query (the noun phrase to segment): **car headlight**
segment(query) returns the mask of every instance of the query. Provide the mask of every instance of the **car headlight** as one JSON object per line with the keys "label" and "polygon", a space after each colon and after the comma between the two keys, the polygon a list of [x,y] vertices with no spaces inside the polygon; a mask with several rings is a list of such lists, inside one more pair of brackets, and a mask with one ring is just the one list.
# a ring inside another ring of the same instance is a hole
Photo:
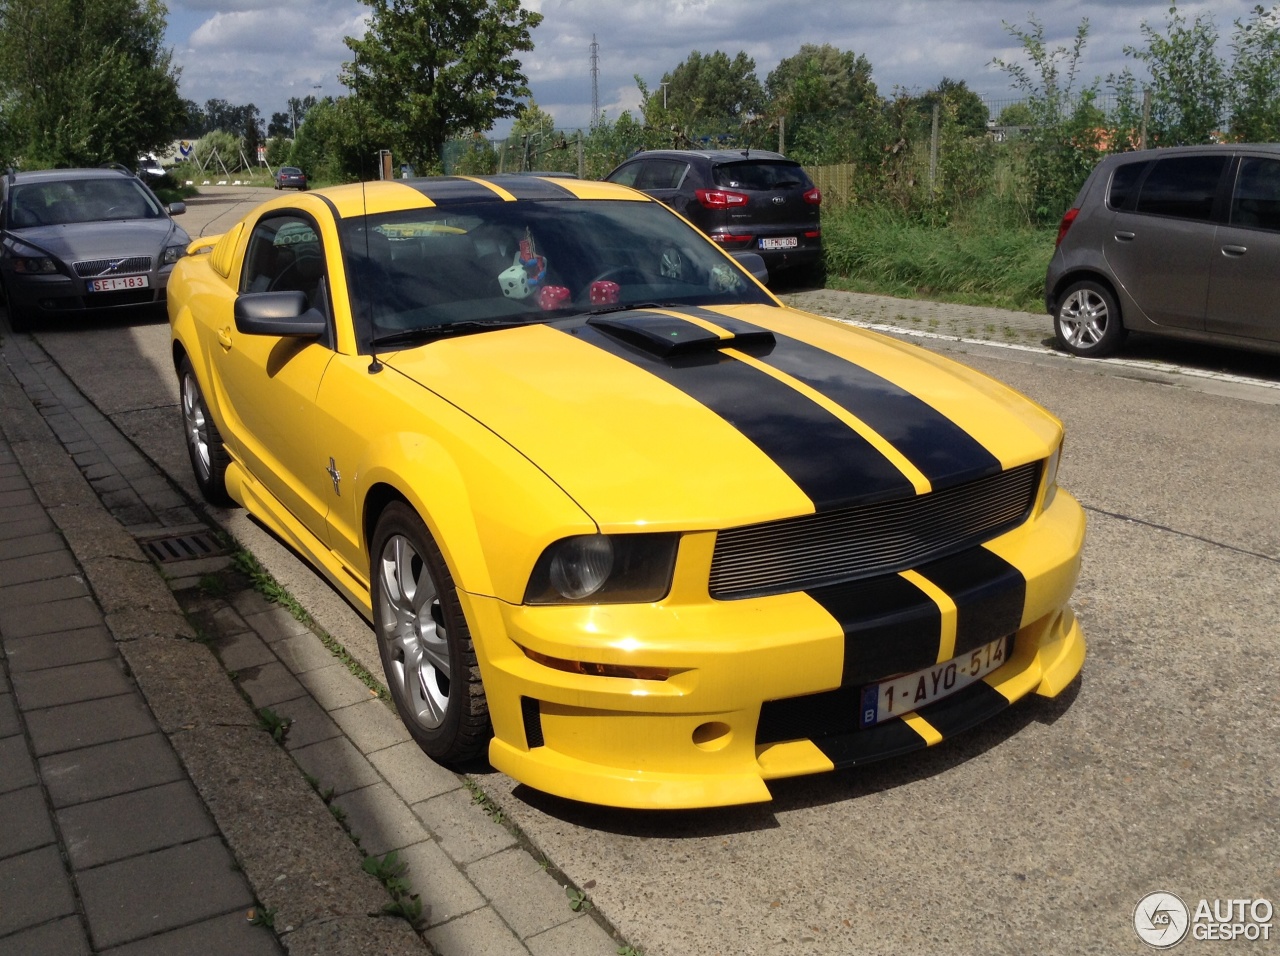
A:
{"label": "car headlight", "polygon": [[672,533],[610,535],[598,534],[573,536],[553,543],[543,553],[535,565],[526,590],[525,604],[604,603],[642,603],[655,601],[664,597],[670,588],[679,536]]}
{"label": "car headlight", "polygon": [[14,272],[24,274],[54,274],[59,272],[57,260],[47,257],[15,258],[14,263]]}
{"label": "car headlight", "polygon": [[170,265],[177,262],[185,253],[186,245],[174,245],[166,246],[163,251],[161,262],[162,265]]}

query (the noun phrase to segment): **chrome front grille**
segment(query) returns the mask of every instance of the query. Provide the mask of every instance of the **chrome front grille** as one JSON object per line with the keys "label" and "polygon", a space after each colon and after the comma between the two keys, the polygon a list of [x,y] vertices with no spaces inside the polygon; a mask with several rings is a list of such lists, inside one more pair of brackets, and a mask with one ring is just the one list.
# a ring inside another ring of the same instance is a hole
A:
{"label": "chrome front grille", "polygon": [[74,268],[77,275],[82,278],[94,278],[107,276],[135,274],[150,271],[152,263],[151,257],[145,256],[133,256],[120,259],[105,259],[85,260],[74,263]]}
{"label": "chrome front grille", "polygon": [[900,571],[966,549],[1021,524],[1031,512],[1038,486],[1040,463],[1036,462],[968,483],[908,499],[876,503],[722,531],[717,536],[709,583],[711,595],[720,600],[789,592]]}

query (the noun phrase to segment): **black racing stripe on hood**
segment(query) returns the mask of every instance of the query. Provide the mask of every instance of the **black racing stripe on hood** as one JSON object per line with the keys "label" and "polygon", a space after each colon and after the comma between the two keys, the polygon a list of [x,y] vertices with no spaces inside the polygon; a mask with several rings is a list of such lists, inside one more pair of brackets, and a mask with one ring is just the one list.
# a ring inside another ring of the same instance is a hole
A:
{"label": "black racing stripe on hood", "polygon": [[[888,441],[929,479],[934,490],[996,474],[1002,470],[999,460],[962,428],[916,396],[876,374],[840,356],[782,334],[774,333],[776,344],[771,350],[753,353],[760,360],[802,382],[848,411]],[[760,327],[704,309],[682,307],[681,312],[704,319],[737,334],[764,331]]]}
{"label": "black racing stripe on hood", "polygon": [[577,198],[574,193],[553,181],[535,176],[499,175],[488,178],[495,184],[520,200],[560,200]]}
{"label": "black racing stripe on hood", "polygon": [[1015,633],[1020,627],[1026,596],[1026,577],[1014,566],[984,547],[976,547],[951,557],[917,567],[916,571],[948,594],[957,605],[957,628],[955,652],[958,656],[997,639]]}
{"label": "black racing stripe on hood", "polygon": [[914,487],[892,462],[870,443],[829,411],[775,378],[717,350],[664,359],[630,345],[585,323],[561,329],[666,381],[722,417],[778,465],[821,511],[855,504],[915,496]]}

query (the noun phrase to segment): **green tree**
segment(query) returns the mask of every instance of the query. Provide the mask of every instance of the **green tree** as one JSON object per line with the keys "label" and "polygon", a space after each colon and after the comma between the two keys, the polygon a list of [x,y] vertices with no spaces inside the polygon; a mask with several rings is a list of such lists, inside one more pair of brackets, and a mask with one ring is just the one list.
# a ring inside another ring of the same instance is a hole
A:
{"label": "green tree", "polygon": [[163,148],[183,126],[187,110],[178,94],[178,69],[171,62],[171,51],[163,46],[167,12],[161,0],[0,0],[0,89],[12,153],[27,166],[94,165],[109,161],[133,165],[139,154]]}
{"label": "green tree", "polygon": [[349,182],[369,178],[373,175],[376,150],[388,141],[389,133],[369,107],[356,97],[347,96],[338,99],[324,98],[308,111],[306,122],[299,127],[289,158],[289,164],[302,168],[311,179],[326,182]]}
{"label": "green tree", "polygon": [[396,155],[421,170],[440,162],[443,147],[448,138],[470,131],[488,131],[497,119],[516,115],[529,90],[515,53],[533,50],[530,31],[541,22],[541,14],[522,9],[519,0],[361,0],[372,9],[368,30],[363,39],[344,38],[354,58],[343,66],[343,81],[384,125]]}
{"label": "green tree", "polygon": [[1040,223],[1054,222],[1067,210],[1083,182],[1107,148],[1109,136],[1105,115],[1097,105],[1097,82],[1077,89],[1079,66],[1088,38],[1088,19],[1082,19],[1070,46],[1047,47],[1042,23],[1032,17],[1026,30],[1005,22],[1004,27],[1022,46],[1023,60],[995,59],[991,62],[1009,75],[1012,86],[1022,93],[1032,129],[1014,142],[1025,177],[1026,194],[1020,198],[1029,220]]}
{"label": "green tree", "polygon": [[1280,142],[1280,4],[1268,11],[1256,5],[1248,22],[1235,21],[1236,31],[1231,45],[1233,60],[1230,72],[1229,93],[1232,138],[1244,142]]}
{"label": "green tree", "polygon": [[781,61],[766,79],[770,113],[784,116],[788,152],[800,161],[815,164],[854,162],[865,167],[878,166],[885,150],[890,147],[883,111],[885,105],[872,79],[872,67],[867,57],[827,45],[804,44],[798,53]]}
{"label": "green tree", "polygon": [[968,135],[985,135],[989,112],[987,107],[978,94],[968,88],[965,80],[955,81],[945,76],[935,87],[920,98],[921,112],[931,121],[932,108],[935,103],[951,111],[958,131]]}
{"label": "green tree", "polygon": [[1226,65],[1216,53],[1218,36],[1211,14],[1199,14],[1190,26],[1174,5],[1169,8],[1165,35],[1143,20],[1141,31],[1146,43],[1145,49],[1126,44],[1125,53],[1144,63],[1149,73],[1152,92],[1149,138],[1152,144],[1166,146],[1211,143],[1222,128],[1228,97],[1228,73]]}
{"label": "green tree", "polygon": [[724,133],[739,125],[750,115],[758,112],[763,104],[763,90],[755,72],[754,60],[741,51],[732,59],[725,53],[718,50],[708,55],[693,50],[686,60],[664,75],[659,87],[648,94],[644,112],[657,111],[660,103],[672,122],[679,123],[690,136]]}

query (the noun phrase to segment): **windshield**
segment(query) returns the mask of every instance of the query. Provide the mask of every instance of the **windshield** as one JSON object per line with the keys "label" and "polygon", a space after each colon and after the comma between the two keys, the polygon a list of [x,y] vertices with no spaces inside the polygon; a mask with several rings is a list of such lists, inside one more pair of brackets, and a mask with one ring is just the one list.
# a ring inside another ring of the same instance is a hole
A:
{"label": "windshield", "polygon": [[497,323],[540,321],[581,313],[648,305],[703,305],[769,302],[767,295],[703,236],[659,204],[646,202],[558,200],[554,201],[484,202],[373,214],[341,223],[353,313],[364,341],[401,338],[398,333],[460,324],[472,330]]}
{"label": "windshield", "polygon": [[22,227],[133,219],[153,219],[163,217],[164,212],[150,193],[134,179],[121,176],[107,178],[67,180],[14,185],[12,196],[12,226]]}
{"label": "windshield", "polygon": [[720,164],[714,167],[713,177],[718,187],[766,190],[785,188],[808,187],[812,185],[801,166],[793,162],[769,161],[745,161]]}

